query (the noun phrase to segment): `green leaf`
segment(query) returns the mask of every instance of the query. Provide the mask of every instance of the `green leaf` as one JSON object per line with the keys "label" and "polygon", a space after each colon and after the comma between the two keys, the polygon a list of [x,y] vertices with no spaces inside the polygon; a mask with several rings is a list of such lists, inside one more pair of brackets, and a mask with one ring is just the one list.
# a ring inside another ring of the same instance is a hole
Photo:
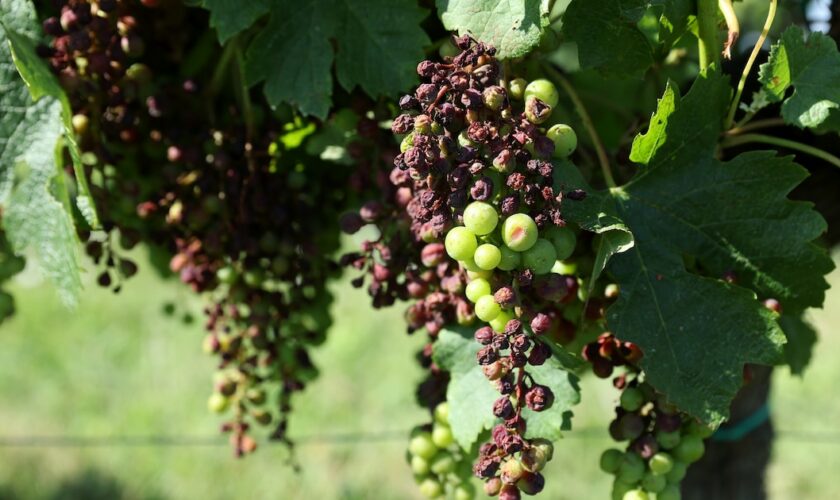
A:
{"label": "green leaf", "polygon": [[[774,364],[781,358],[784,335],[772,315],[756,298],[753,289],[763,298],[776,297],[789,310],[821,305],[827,285],[823,276],[833,267],[829,258],[811,242],[825,230],[825,223],[809,204],[789,201],[786,196],[807,174],[789,158],[780,158],[771,152],[750,152],[725,163],[715,159],[714,153],[731,90],[725,77],[712,73],[700,76],[685,98],[670,84],[645,134],[636,138],[631,157],[641,165],[638,174],[628,185],[588,196],[579,206],[570,202],[563,207],[568,217],[586,227],[620,219],[634,235],[634,247],[613,257],[608,269],[622,289],[617,303],[608,310],[608,326],[620,338],[638,344],[645,354],[641,364],[650,382],[680,408],[714,425],[727,417],[729,403],[741,385],[744,363]],[[708,277],[692,273],[685,266],[683,256],[693,256]],[[734,270],[743,288],[712,278]]]}
{"label": "green leaf", "polygon": [[493,45],[497,50],[497,57],[501,59],[515,58],[524,56],[538,45],[543,32],[549,23],[548,3],[543,1],[527,0],[437,0],[436,5],[445,28],[463,35],[468,33],[480,41]]}
{"label": "green leaf", "polygon": [[[829,130],[840,130],[840,87],[837,83],[840,79],[840,54],[834,41],[830,37],[818,32],[813,32],[806,38],[804,31],[797,26],[791,26],[783,34],[781,38],[772,48],[768,62],[760,67],[760,80],[770,102],[785,101],[782,105],[782,116],[787,123],[803,128],[818,128],[822,131]],[[795,89],[790,96],[786,97],[791,86]]]}
{"label": "green leaf", "polygon": [[568,39],[577,43],[580,64],[582,68],[596,68],[605,73],[613,75],[624,75],[640,77],[654,61],[651,43],[637,26],[647,4],[638,0],[572,0],[563,17],[563,32]]}
{"label": "green leaf", "polygon": [[[50,191],[55,183],[63,183],[63,175],[54,162],[55,147],[62,133],[61,104],[47,95],[34,102],[15,68],[5,29],[0,31],[0,102],[0,204],[3,210],[3,223],[9,240],[18,255],[30,249],[36,253],[43,270],[57,286],[61,297],[66,304],[74,305],[81,288],[78,242],[72,219],[63,206]],[[24,0],[6,0],[0,4],[0,17],[6,27],[26,33],[38,32],[32,5]]]}
{"label": "green leaf", "polygon": [[[492,405],[500,396],[493,382],[488,381],[476,359],[476,354],[481,347],[473,338],[473,330],[468,328],[448,328],[441,331],[435,344],[433,356],[436,364],[452,375],[447,391],[447,399],[450,405],[450,424],[456,440],[462,448],[469,449],[483,431],[491,428],[498,420],[492,413]],[[579,390],[576,376],[565,370],[559,359],[554,356],[541,366],[527,368],[537,383],[549,387],[556,397],[551,407],[541,412],[522,410],[528,421],[527,438],[541,437],[554,440],[561,438],[561,430],[570,429],[571,408],[580,401]]]}
{"label": "green leaf", "polygon": [[802,317],[783,314],[780,319],[779,322],[787,340],[784,350],[785,361],[790,368],[792,374],[801,376],[811,359],[813,348],[817,341],[817,333],[813,326],[807,322]]}
{"label": "green leaf", "polygon": [[[408,0],[314,0],[310,2],[294,2],[290,0],[272,0],[270,21],[250,44],[246,56],[246,79],[250,85],[265,81],[264,90],[270,104],[275,106],[284,101],[294,105],[304,114],[325,118],[331,106],[333,84],[331,69],[334,59],[339,82],[348,92],[359,86],[370,95],[395,94],[410,87],[416,82],[415,63],[423,57],[423,48],[429,41],[419,24],[425,15],[424,11]],[[333,53],[331,38],[336,41],[337,53]]]}
{"label": "green leaf", "polygon": [[219,42],[223,44],[232,37],[251,26],[261,17],[269,12],[271,0],[202,0],[202,6],[210,11],[210,26],[216,29]]}

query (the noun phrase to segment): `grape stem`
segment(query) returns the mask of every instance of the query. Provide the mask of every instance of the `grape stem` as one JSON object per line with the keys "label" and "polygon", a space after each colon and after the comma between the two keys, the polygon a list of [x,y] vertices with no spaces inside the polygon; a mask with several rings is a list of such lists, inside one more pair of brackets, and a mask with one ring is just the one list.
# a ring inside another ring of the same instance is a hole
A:
{"label": "grape stem", "polygon": [[734,97],[730,106],[728,114],[725,123],[725,129],[731,128],[736,114],[745,85],[751,69],[768,35],[776,14],[778,0],[770,0],[770,4],[767,17],[761,33],[754,47],[744,68]]}
{"label": "grape stem", "polygon": [[234,52],[234,56],[236,64],[236,69],[234,77],[239,96],[241,101],[243,116],[246,127],[246,132],[249,142],[255,137],[255,129],[253,107],[248,86],[245,80],[244,59],[241,48],[237,42]]}
{"label": "grape stem", "polygon": [[732,128],[724,133],[729,136],[739,135],[756,130],[781,126],[785,125],[784,119],[780,117],[775,118],[764,119],[749,123],[742,125],[737,124]]}
{"label": "grape stem", "polygon": [[610,168],[610,162],[601,139],[588,112],[576,91],[569,81],[557,70],[549,64],[544,64],[545,68],[550,77],[558,83],[566,92],[573,103],[592,141],[607,186],[611,188],[617,187],[617,185]]}
{"label": "grape stem", "polygon": [[829,153],[821,149],[795,141],[763,134],[753,134],[743,134],[727,138],[722,141],[721,146],[725,148],[751,143],[760,143],[774,145],[801,152],[821,159],[839,168],[840,168],[840,158]]}
{"label": "grape stem", "polygon": [[700,69],[704,70],[713,64],[718,65],[720,60],[720,53],[718,39],[718,0],[698,0],[697,5],[698,35],[698,44]]}

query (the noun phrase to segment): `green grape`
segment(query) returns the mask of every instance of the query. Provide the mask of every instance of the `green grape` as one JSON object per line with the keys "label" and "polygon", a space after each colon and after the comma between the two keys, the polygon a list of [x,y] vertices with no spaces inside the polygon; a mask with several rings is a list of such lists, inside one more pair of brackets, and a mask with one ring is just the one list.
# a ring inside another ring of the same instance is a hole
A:
{"label": "green grape", "polygon": [[489,280],[492,276],[492,272],[485,270],[471,271],[467,270],[467,277],[471,280],[478,279],[482,279]]}
{"label": "green grape", "polygon": [[474,486],[469,482],[464,482],[457,485],[454,490],[453,495],[455,500],[473,500],[476,494]]}
{"label": "green grape", "polygon": [[625,494],[629,491],[634,489],[636,485],[635,483],[627,483],[617,478],[613,481],[612,491],[612,500],[623,500]]}
{"label": "green grape", "polygon": [[483,272],[483,270],[477,266],[472,257],[471,258],[459,261],[464,268],[469,272]]}
{"label": "green grape", "polygon": [[510,271],[515,269],[521,265],[521,254],[509,248],[505,244],[498,248],[500,249],[501,254],[501,258],[497,268],[503,271]]}
{"label": "green grape", "polygon": [[700,459],[704,453],[705,447],[702,438],[696,435],[686,435],[681,441],[673,450],[673,454],[676,459],[683,462],[692,463]]}
{"label": "green grape", "polygon": [[510,216],[504,222],[502,228],[502,237],[504,242],[509,248],[518,252],[522,252],[531,248],[536,242],[538,238],[538,228],[533,218],[526,214],[519,213]]}
{"label": "green grape", "polygon": [[640,481],[643,477],[646,469],[644,460],[640,456],[633,452],[626,452],[619,466],[617,476],[623,481],[629,483],[634,483]]}
{"label": "green grape", "polygon": [[425,459],[419,456],[415,455],[411,457],[410,464],[412,471],[415,476],[424,477],[430,473],[430,469],[429,462]]}
{"label": "green grape", "polygon": [[427,460],[432,458],[438,451],[438,449],[432,440],[431,433],[423,431],[411,438],[408,449],[411,454]]}
{"label": "green grape", "polygon": [[525,89],[524,94],[524,98],[535,97],[539,99],[552,108],[556,107],[559,101],[559,94],[554,84],[546,79],[538,79],[530,82]]}
{"label": "green grape", "polygon": [[475,201],[471,203],[465,208],[463,216],[464,225],[476,235],[485,235],[489,234],[496,228],[499,218],[497,211],[492,205],[484,202]]}
{"label": "green grape", "polygon": [[657,493],[661,491],[666,487],[667,483],[666,478],[661,475],[656,475],[650,472],[645,474],[642,480],[642,487],[648,492],[653,493]]}
{"label": "green grape", "polygon": [[220,393],[214,391],[208,399],[207,405],[209,410],[214,413],[222,413],[228,409],[229,405],[229,398]]}
{"label": "green grape", "polygon": [[221,283],[230,284],[234,283],[238,277],[236,271],[233,267],[229,266],[225,266],[217,270],[217,278]]}
{"label": "green grape", "polygon": [[475,313],[478,318],[484,321],[489,322],[496,318],[501,312],[501,308],[492,295],[485,295],[478,299],[475,304]]}
{"label": "green grape", "polygon": [[690,420],[688,427],[688,433],[694,435],[698,436],[703,439],[711,437],[714,433],[715,429],[711,428],[700,422],[695,420]]}
{"label": "green grape", "polygon": [[653,474],[664,475],[670,472],[674,466],[674,460],[668,453],[660,452],[652,456],[649,460],[649,468]]}
{"label": "green grape", "polygon": [[509,86],[509,96],[514,100],[522,100],[524,97],[525,90],[528,85],[528,83],[525,79],[521,78],[517,78],[510,81]]}
{"label": "green grape", "polygon": [[433,428],[432,435],[432,440],[435,445],[440,448],[446,448],[453,444],[454,440],[451,428],[445,424],[436,423]]}
{"label": "green grape", "polygon": [[602,454],[600,458],[600,468],[605,472],[613,474],[617,472],[625,454],[621,450],[615,449],[607,449]]}
{"label": "green grape", "polygon": [[655,436],[658,444],[665,449],[671,449],[677,446],[680,442],[681,438],[681,434],[679,430],[669,432],[661,431],[661,430],[656,432]]}
{"label": "green grape", "polygon": [[556,258],[556,252],[554,247],[548,240],[542,239],[537,239],[536,243],[529,249],[523,252],[522,261],[524,267],[530,269],[537,275],[546,274],[550,272],[554,265]]}
{"label": "green grape", "polygon": [[506,326],[509,321],[515,317],[512,314],[506,311],[502,311],[493,319],[489,323],[494,332],[499,333],[504,332]]}
{"label": "green grape", "polygon": [[261,287],[263,283],[264,279],[264,273],[260,270],[247,270],[243,275],[243,279],[246,284],[251,287]]}
{"label": "green grape", "polygon": [[625,493],[621,500],[649,500],[649,496],[647,492],[641,489],[634,489]]}
{"label": "green grape", "polygon": [[681,500],[681,492],[679,487],[675,484],[671,484],[666,486],[663,490],[657,493],[657,500]]}
{"label": "green grape", "polygon": [[431,478],[426,478],[420,482],[418,489],[422,495],[430,499],[442,497],[443,493],[443,488],[441,484],[437,481]]}
{"label": "green grape", "polygon": [[491,295],[492,291],[489,282],[485,279],[481,278],[477,278],[470,281],[466,286],[465,292],[467,299],[474,303],[478,301],[478,299],[484,296]]}
{"label": "green grape", "polygon": [[670,483],[677,483],[681,481],[687,474],[688,464],[684,462],[675,461],[671,470],[671,471],[666,474],[666,480]]}
{"label": "green grape", "polygon": [[641,391],[636,388],[630,387],[626,387],[622,393],[620,399],[620,404],[622,408],[629,412],[633,412],[639,409],[644,403],[644,397]]}
{"label": "green grape", "polygon": [[[557,255],[556,259],[563,260],[568,259],[574,252],[576,244],[576,237],[574,231],[567,227],[557,227],[555,226],[546,231],[545,236],[553,245]],[[563,274],[574,274],[574,272],[569,273],[560,273]]]}
{"label": "green grape", "polygon": [[554,158],[565,158],[571,155],[575,150],[577,146],[577,137],[575,131],[567,125],[563,124],[556,124],[548,129],[546,133],[547,137],[553,141],[555,147],[553,155]]}
{"label": "green grape", "polygon": [[430,461],[430,469],[435,475],[442,476],[450,473],[455,470],[456,462],[450,453],[446,452],[440,452]]}
{"label": "green grape", "polygon": [[464,147],[471,147],[475,146],[475,143],[471,140],[469,138],[466,132],[466,129],[459,134],[457,139],[458,141],[459,146]]}
{"label": "green grape", "polygon": [[400,146],[400,152],[404,153],[413,146],[414,132],[412,131],[407,134],[402,140]]}
{"label": "green grape", "polygon": [[445,239],[445,248],[449,256],[456,260],[462,261],[471,260],[477,247],[477,241],[474,233],[465,227],[455,227],[448,232]]}
{"label": "green grape", "polygon": [[497,246],[487,243],[486,243],[479,246],[475,251],[474,258],[475,263],[483,270],[491,270],[497,267],[501,260],[501,252]]}
{"label": "green grape", "polygon": [[449,419],[449,406],[448,402],[444,401],[436,406],[434,410],[434,418],[437,422],[448,425]]}
{"label": "green grape", "polygon": [[574,275],[577,270],[577,264],[574,262],[561,260],[557,260],[552,268],[551,272],[556,274],[567,275]]}

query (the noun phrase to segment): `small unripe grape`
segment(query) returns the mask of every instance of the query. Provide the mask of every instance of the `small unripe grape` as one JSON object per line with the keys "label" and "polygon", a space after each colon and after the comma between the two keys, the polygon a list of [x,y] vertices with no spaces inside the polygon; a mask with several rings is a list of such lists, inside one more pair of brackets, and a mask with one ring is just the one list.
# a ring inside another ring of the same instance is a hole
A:
{"label": "small unripe grape", "polygon": [[449,421],[449,403],[445,401],[436,406],[434,410],[434,418],[437,422],[448,425]]}
{"label": "small unripe grape", "polygon": [[628,483],[624,482],[617,478],[613,481],[612,490],[612,494],[611,496],[613,500],[623,500],[624,494],[633,489],[637,486],[633,483]]}
{"label": "small unripe grape", "polygon": [[469,482],[463,482],[455,487],[454,492],[454,500],[473,500],[475,497],[475,487]]}
{"label": "small unripe grape", "polygon": [[668,454],[660,451],[651,457],[648,464],[650,469],[653,474],[664,475],[668,473],[673,469],[674,461],[672,457]]}
{"label": "small unripe grape", "polygon": [[620,450],[616,449],[607,449],[602,454],[600,458],[600,468],[605,472],[613,474],[617,472],[621,464],[625,454]]}
{"label": "small unripe grape", "polygon": [[439,448],[446,448],[453,444],[454,440],[451,428],[445,424],[435,423],[432,433],[432,442]]}
{"label": "small unripe grape", "polygon": [[649,500],[649,496],[648,493],[641,489],[634,489],[625,493],[622,500]]}
{"label": "small unripe grape", "polygon": [[501,308],[492,295],[485,295],[478,299],[475,304],[475,313],[478,318],[484,321],[489,322],[496,318],[501,312]]}
{"label": "small unripe grape", "polygon": [[509,95],[512,99],[517,100],[523,99],[528,83],[525,79],[521,78],[517,78],[510,81],[509,86]]}
{"label": "small unripe grape", "polygon": [[641,408],[644,402],[644,397],[641,391],[632,387],[627,387],[622,393],[620,399],[621,407],[629,412],[633,412]]}
{"label": "small unripe grape", "polygon": [[522,258],[522,263],[524,267],[530,269],[537,275],[546,274],[550,272],[553,267],[556,260],[556,252],[554,246],[547,240],[539,238],[534,245],[523,253]]}
{"label": "small unripe grape", "polygon": [[700,422],[695,420],[690,420],[688,427],[688,433],[694,435],[698,436],[703,439],[711,437],[715,431],[714,429]]}
{"label": "small unripe grape", "polygon": [[412,471],[415,476],[423,477],[427,476],[430,472],[430,467],[428,461],[420,456],[415,455],[411,457],[410,464]]}
{"label": "small unripe grape", "polygon": [[208,399],[207,406],[210,411],[216,413],[222,413],[228,409],[229,405],[229,398],[220,393],[214,391]]}
{"label": "small unripe grape", "polygon": [[515,458],[511,457],[501,465],[500,469],[502,481],[507,484],[514,484],[521,478],[525,471],[520,462]]}
{"label": "small unripe grape", "polygon": [[411,454],[423,458],[427,460],[432,458],[438,451],[438,449],[435,445],[429,432],[421,432],[415,436],[410,440],[408,449]]}
{"label": "small unripe grape", "polygon": [[663,431],[659,430],[661,431],[657,431],[655,436],[657,441],[662,448],[667,449],[671,449],[675,447],[680,443],[681,437],[680,431],[678,430],[670,432]]}
{"label": "small unripe grape", "polygon": [[497,268],[503,271],[510,271],[520,266],[521,262],[521,254],[509,248],[505,244],[499,248],[501,253],[501,258]]}
{"label": "small unripe grape", "polygon": [[681,500],[681,492],[679,486],[672,484],[666,486],[661,492],[657,493],[657,500]]}
{"label": "small unripe grape", "polygon": [[531,446],[539,449],[541,453],[545,455],[547,461],[551,461],[553,457],[554,449],[554,445],[550,440],[543,438],[537,438],[531,441]]}
{"label": "small unripe grape", "polygon": [[237,280],[237,274],[235,269],[229,266],[225,266],[217,270],[217,279],[222,283],[231,284]]}
{"label": "small unripe grape", "polygon": [[575,131],[567,125],[563,124],[556,124],[548,129],[546,133],[547,137],[553,141],[555,147],[553,155],[554,158],[565,158],[571,155],[575,150],[577,146],[577,137]]}
{"label": "small unripe grape", "polygon": [[537,79],[530,82],[524,90],[524,96],[526,100],[529,97],[536,97],[552,108],[556,107],[559,101],[559,94],[554,84],[546,79]]}
{"label": "small unripe grape", "polygon": [[504,243],[511,249],[520,252],[528,250],[536,243],[539,233],[538,228],[533,218],[526,214],[519,213],[510,216],[504,221],[502,229],[502,235]]}
{"label": "small unripe grape", "polygon": [[[545,238],[549,240],[553,245],[557,255],[557,259],[562,261],[569,258],[574,252],[577,240],[574,231],[567,227],[558,227],[554,226],[545,232]],[[563,274],[574,274],[574,271],[567,273],[560,273]]]}
{"label": "small unripe grape", "polygon": [[478,279],[482,279],[489,280],[492,276],[492,272],[485,270],[480,270],[476,271],[467,271],[467,277],[471,280]]}
{"label": "small unripe grape", "polygon": [[683,462],[692,463],[700,459],[704,453],[705,447],[701,437],[694,435],[689,435],[684,437],[681,441],[673,450],[673,454],[676,459]]}
{"label": "small unripe grape", "polygon": [[494,245],[487,243],[478,246],[473,257],[476,264],[479,267],[484,270],[491,270],[497,267],[501,260],[501,253],[499,248]]}
{"label": "small unripe grape", "polygon": [[86,115],[82,114],[77,114],[72,116],[71,122],[75,133],[78,135],[83,135],[87,132],[89,125],[89,119]]}
{"label": "small unripe grape", "polygon": [[476,235],[486,235],[492,232],[497,226],[499,217],[495,208],[491,205],[487,203],[478,201],[474,201],[465,208],[463,216],[464,225]]}
{"label": "small unripe grape", "polygon": [[443,494],[443,488],[441,484],[434,479],[430,478],[426,478],[420,482],[418,488],[421,494],[427,498],[431,499],[441,497]]}
{"label": "small unripe grape", "polygon": [[688,468],[688,464],[684,462],[675,461],[671,470],[671,471],[666,474],[666,480],[670,483],[677,483],[681,481],[686,476]]}
{"label": "small unripe grape", "polygon": [[522,466],[528,471],[533,473],[541,471],[545,466],[550,458],[547,456],[548,451],[545,447],[535,446],[531,446],[526,450],[522,450],[520,459]]}
{"label": "small unripe grape", "polygon": [[477,241],[474,233],[465,227],[455,227],[448,232],[445,239],[445,247],[448,255],[454,259],[459,261],[472,260],[473,255],[477,247]]}
{"label": "small unripe grape", "polygon": [[646,468],[643,459],[634,452],[626,452],[618,468],[618,477],[623,481],[629,483],[634,483],[641,480],[643,478]]}
{"label": "small unripe grape", "polygon": [[557,260],[554,265],[551,272],[556,274],[567,275],[575,275],[577,271],[577,264],[574,262],[561,260]]}
{"label": "small unripe grape", "polygon": [[404,153],[413,146],[414,136],[414,132],[412,131],[407,134],[402,140],[400,146],[400,152]]}
{"label": "small unripe grape", "polygon": [[507,324],[510,320],[514,318],[512,314],[506,311],[502,311],[492,320],[488,322],[495,333],[503,333]]}
{"label": "small unripe grape", "polygon": [[442,476],[448,474],[454,471],[456,466],[456,462],[450,453],[446,452],[439,452],[430,462],[430,469],[435,475]]}
{"label": "small unripe grape", "polygon": [[482,278],[477,278],[470,281],[466,286],[465,292],[467,299],[474,303],[484,296],[490,295],[492,292],[491,286],[487,280]]}
{"label": "small unripe grape", "polygon": [[647,472],[642,480],[642,487],[648,492],[653,493],[657,493],[661,491],[666,487],[667,483],[666,478],[661,475],[656,475],[650,472]]}

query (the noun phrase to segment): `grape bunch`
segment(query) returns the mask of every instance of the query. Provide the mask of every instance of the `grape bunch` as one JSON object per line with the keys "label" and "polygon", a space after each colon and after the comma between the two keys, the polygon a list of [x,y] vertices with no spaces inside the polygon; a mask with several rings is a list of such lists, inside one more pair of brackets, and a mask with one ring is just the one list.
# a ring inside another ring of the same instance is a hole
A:
{"label": "grape bunch", "polygon": [[689,465],[702,457],[705,449],[703,439],[711,436],[712,430],[685,414],[680,412],[643,380],[639,372],[632,370],[615,378],[613,383],[621,392],[619,404],[616,408],[616,416],[609,426],[610,435],[618,442],[628,442],[626,449],[610,448],[603,453],[600,460],[601,469],[615,476],[612,497],[619,500],[645,500],[655,493],[657,500],[677,500],[681,498],[680,483],[685,476]]}
{"label": "grape bunch", "polygon": [[464,452],[455,442],[449,424],[449,410],[448,403],[444,402],[437,405],[433,411],[433,421],[432,425],[419,426],[412,431],[408,447],[407,458],[421,494],[428,498],[452,498],[456,500],[472,500],[475,496],[475,489],[471,481],[470,461]]}
{"label": "grape bunch", "polygon": [[128,248],[141,241],[149,247],[155,264],[207,298],[204,349],[218,358],[218,371],[208,403],[210,410],[231,415],[221,428],[229,433],[237,456],[254,451],[257,442],[248,434],[253,425],[273,426],[273,438],[285,441],[292,396],[317,375],[308,350],[323,342],[331,321],[328,310],[333,298],[325,285],[341,268],[331,259],[339,244],[338,216],[353,196],[355,169],[338,167],[308,152],[300,140],[288,140],[288,135],[304,136],[316,127],[287,109],[272,110],[260,95],[246,88],[233,50],[241,50],[236,43],[220,47],[207,35],[207,11],[184,6],[182,2],[138,2],[134,0],[61,0],[58,15],[44,20],[44,30],[51,38],[50,45],[39,48],[70,98],[74,123],[107,237],[88,241],[87,254],[105,265],[98,282],[118,289],[122,279],[137,272],[136,264],[116,254],[118,240]]}

